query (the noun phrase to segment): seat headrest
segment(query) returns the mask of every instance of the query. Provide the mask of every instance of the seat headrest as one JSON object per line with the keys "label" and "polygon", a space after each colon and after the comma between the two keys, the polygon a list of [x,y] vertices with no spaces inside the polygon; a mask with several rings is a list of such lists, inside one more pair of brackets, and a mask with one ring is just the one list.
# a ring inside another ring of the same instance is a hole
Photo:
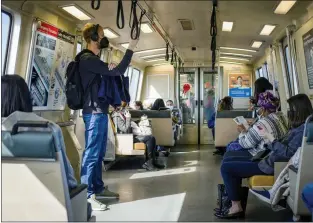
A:
{"label": "seat headrest", "polygon": [[151,118],[171,118],[171,111],[169,110],[156,111],[154,110],[129,110],[130,113],[132,118],[139,118],[143,115],[144,115],[148,116],[149,120]]}
{"label": "seat headrest", "polygon": [[[23,122],[18,122],[13,126],[12,131],[2,131],[2,148],[1,155],[2,159],[24,158],[27,159],[56,159],[56,149],[54,141],[54,137],[52,131],[36,131],[30,128],[33,127],[41,127],[49,129],[47,123],[39,122],[21,121]],[[19,127],[26,127],[27,129],[19,132]]]}
{"label": "seat headrest", "polygon": [[306,132],[307,142],[309,143],[313,143],[313,122],[311,122],[307,124],[306,127]]}
{"label": "seat headrest", "polygon": [[253,113],[254,112],[250,111],[245,110],[247,111],[233,110],[225,110],[223,111],[218,111],[216,117],[217,118],[234,118],[239,116],[243,116],[245,118],[253,118]]}

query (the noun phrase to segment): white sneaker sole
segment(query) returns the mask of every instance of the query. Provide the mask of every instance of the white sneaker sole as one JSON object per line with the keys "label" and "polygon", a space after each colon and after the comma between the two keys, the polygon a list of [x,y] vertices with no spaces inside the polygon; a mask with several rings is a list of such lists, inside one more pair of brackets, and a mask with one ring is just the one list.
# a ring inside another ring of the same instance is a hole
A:
{"label": "white sneaker sole", "polygon": [[92,208],[92,211],[105,211],[106,209],[106,207],[102,208]]}
{"label": "white sneaker sole", "polygon": [[96,195],[96,199],[119,199],[119,197],[110,197],[106,196]]}

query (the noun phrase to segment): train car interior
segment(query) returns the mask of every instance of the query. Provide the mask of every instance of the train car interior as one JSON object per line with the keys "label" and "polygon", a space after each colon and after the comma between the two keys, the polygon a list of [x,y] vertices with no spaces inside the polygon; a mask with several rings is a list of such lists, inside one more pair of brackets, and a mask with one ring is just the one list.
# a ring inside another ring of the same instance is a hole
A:
{"label": "train car interior", "polygon": [[1,0],[1,68],[2,152],[1,165],[2,196],[1,203],[2,221],[180,221],[184,222],[239,221],[263,222],[313,221],[313,173],[310,168],[313,156],[313,2],[305,0],[234,1],[226,0],[177,1],[147,0],[82,0],[78,1],[60,0]]}

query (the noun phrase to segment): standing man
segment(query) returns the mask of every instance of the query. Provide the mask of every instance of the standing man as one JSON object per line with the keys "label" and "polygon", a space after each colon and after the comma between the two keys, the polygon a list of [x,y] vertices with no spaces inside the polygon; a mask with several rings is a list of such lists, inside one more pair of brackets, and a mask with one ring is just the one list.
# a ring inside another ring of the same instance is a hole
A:
{"label": "standing man", "polygon": [[98,201],[99,198],[119,198],[119,194],[109,191],[107,186],[104,186],[102,179],[102,162],[105,155],[108,130],[108,115],[109,103],[98,100],[98,93],[101,80],[101,76],[118,76],[124,74],[131,61],[133,51],[137,44],[138,40],[131,41],[127,50],[120,64],[115,67],[101,61],[98,55],[103,48],[107,48],[109,44],[108,40],[104,35],[103,29],[100,25],[88,23],[84,27],[82,32],[84,39],[87,43],[87,49],[83,50],[76,56],[75,60],[79,62],[79,70],[84,91],[83,110],[83,118],[85,125],[85,148],[82,159],[81,174],[81,184],[88,184],[87,193],[88,200],[91,205],[93,210],[105,210],[105,205]]}

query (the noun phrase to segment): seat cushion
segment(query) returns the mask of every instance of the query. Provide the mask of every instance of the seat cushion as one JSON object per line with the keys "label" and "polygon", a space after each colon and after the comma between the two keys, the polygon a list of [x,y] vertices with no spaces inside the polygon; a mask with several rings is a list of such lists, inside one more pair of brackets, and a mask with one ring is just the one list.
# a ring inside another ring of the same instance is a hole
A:
{"label": "seat cushion", "polygon": [[134,143],[134,150],[145,150],[146,148],[146,147],[145,143]]}
{"label": "seat cushion", "polygon": [[249,186],[253,188],[254,187],[264,187],[273,186],[274,182],[274,176],[257,175],[257,176],[250,177],[249,180]]}

